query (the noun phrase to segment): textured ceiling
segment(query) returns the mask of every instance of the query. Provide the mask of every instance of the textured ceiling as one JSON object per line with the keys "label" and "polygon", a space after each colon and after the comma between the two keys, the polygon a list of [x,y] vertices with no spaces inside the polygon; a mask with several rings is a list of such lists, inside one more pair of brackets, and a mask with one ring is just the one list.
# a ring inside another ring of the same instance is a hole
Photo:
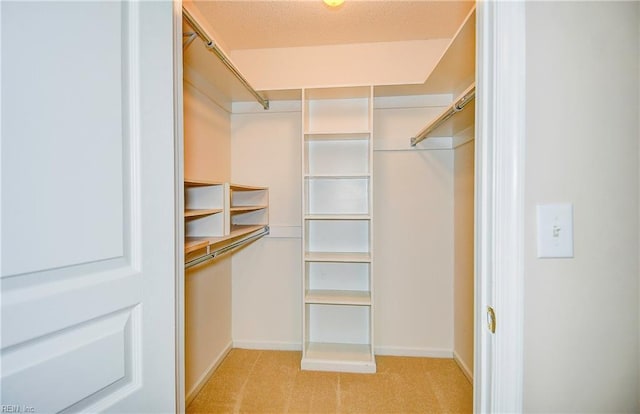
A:
{"label": "textured ceiling", "polygon": [[436,39],[452,37],[475,2],[465,1],[411,1],[391,0],[381,1],[347,0],[339,8],[329,8],[321,0],[237,1],[201,1],[195,0],[194,4],[215,30],[229,50],[329,45],[359,43]]}

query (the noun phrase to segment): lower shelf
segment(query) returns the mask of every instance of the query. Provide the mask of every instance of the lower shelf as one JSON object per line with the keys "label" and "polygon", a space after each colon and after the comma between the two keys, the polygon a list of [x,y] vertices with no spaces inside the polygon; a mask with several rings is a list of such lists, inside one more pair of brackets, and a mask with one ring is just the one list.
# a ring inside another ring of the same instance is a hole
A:
{"label": "lower shelf", "polygon": [[301,363],[301,370],[329,371],[340,372],[365,373],[376,373],[376,362],[370,345],[366,344],[352,344],[318,343],[312,342],[306,344],[305,351]]}
{"label": "lower shelf", "polygon": [[307,262],[333,262],[338,263],[342,262],[353,263],[366,263],[371,262],[371,255],[368,253],[353,252],[355,253],[347,252],[306,252],[304,259]]}
{"label": "lower shelf", "polygon": [[305,303],[310,304],[335,304],[348,305],[371,306],[371,295],[369,291],[343,290],[307,290],[305,297]]}

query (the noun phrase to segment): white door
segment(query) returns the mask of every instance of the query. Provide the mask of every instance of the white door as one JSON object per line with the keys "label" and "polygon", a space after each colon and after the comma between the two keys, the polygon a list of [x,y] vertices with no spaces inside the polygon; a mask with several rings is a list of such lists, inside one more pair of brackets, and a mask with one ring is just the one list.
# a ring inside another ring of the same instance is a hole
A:
{"label": "white door", "polygon": [[38,412],[171,412],[175,410],[175,273],[173,53],[173,5],[169,2],[2,2],[1,6],[2,65],[1,228],[1,402],[3,411]]}
{"label": "white door", "polygon": [[[478,1],[477,23],[476,166],[476,268],[474,410],[483,413],[516,413],[523,411],[523,275],[524,207],[525,33],[525,2]],[[490,332],[488,320],[488,307],[495,312],[495,332]]]}

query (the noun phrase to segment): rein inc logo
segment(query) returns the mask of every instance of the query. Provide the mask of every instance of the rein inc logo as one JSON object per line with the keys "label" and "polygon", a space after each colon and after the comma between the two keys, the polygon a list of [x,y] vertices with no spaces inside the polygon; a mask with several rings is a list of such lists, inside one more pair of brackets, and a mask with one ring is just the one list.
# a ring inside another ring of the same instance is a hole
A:
{"label": "rein inc logo", "polygon": [[8,405],[10,404],[4,404],[0,406],[0,413],[36,413],[35,408],[27,405],[14,404]]}

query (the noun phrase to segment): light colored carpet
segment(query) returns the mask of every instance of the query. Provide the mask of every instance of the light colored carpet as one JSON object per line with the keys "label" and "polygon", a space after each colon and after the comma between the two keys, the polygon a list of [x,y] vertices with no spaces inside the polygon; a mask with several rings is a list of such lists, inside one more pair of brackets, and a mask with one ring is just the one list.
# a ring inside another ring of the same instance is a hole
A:
{"label": "light colored carpet", "polygon": [[244,350],[233,349],[187,408],[187,414],[204,413],[472,413],[472,385],[452,359],[376,356],[377,374],[353,374],[305,371],[299,370],[301,352]]}

